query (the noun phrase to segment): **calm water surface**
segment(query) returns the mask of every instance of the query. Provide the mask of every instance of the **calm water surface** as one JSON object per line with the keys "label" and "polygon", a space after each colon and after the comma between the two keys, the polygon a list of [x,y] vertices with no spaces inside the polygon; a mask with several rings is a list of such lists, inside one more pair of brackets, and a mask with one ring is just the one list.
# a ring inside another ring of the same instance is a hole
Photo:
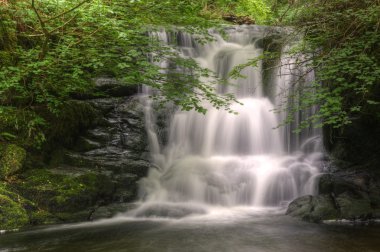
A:
{"label": "calm water surface", "polygon": [[0,251],[60,251],[64,252],[85,251],[158,251],[193,251],[197,252],[206,251],[258,251],[337,251],[380,251],[380,227],[376,225],[320,225],[301,222],[272,209],[251,210],[241,209],[236,209],[227,213],[218,211],[210,215],[173,220],[163,219],[132,219],[125,216],[120,216],[112,219],[90,223],[52,226],[44,228],[15,233],[10,233],[0,236]]}

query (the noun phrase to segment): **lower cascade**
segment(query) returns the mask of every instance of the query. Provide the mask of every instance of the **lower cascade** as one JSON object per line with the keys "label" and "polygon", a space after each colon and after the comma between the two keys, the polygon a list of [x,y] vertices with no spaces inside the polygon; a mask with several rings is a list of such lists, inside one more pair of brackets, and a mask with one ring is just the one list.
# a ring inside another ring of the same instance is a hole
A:
{"label": "lower cascade", "polygon": [[[167,129],[164,135],[160,132],[156,123],[156,113],[148,96],[149,89],[141,94],[141,100],[146,106],[145,116],[150,144],[151,157],[155,167],[150,170],[149,175],[140,182],[141,205],[129,214],[138,217],[181,217],[194,214],[203,214],[214,208],[231,209],[235,207],[285,207],[292,200],[303,195],[316,194],[316,180],[321,171],[322,154],[321,139],[321,131],[314,129],[307,129],[299,134],[292,133],[302,119],[301,114],[292,125],[278,127],[287,114],[272,112],[284,97],[282,92],[292,92],[291,87],[302,69],[292,69],[290,64],[283,64],[292,60],[284,57],[265,79],[270,79],[269,83],[264,83],[264,70],[261,63],[256,68],[248,67],[242,72],[247,78],[231,81],[234,85],[220,87],[218,92],[222,93],[227,92],[234,93],[241,104],[233,104],[232,109],[237,115],[205,105],[209,109],[205,115],[192,111],[174,111],[166,120]],[[259,55],[265,50],[263,41],[268,28],[256,26],[226,28],[227,38],[213,32],[214,41],[204,45],[199,44],[193,36],[180,32],[175,33],[177,48],[184,57],[190,57],[196,60],[200,65],[213,71],[220,77],[228,76],[233,67]],[[168,44],[173,36],[168,31],[152,32],[151,36],[155,36],[163,43]],[[306,73],[304,79],[304,84],[313,79],[313,73]],[[302,113],[312,113],[311,110]]]}

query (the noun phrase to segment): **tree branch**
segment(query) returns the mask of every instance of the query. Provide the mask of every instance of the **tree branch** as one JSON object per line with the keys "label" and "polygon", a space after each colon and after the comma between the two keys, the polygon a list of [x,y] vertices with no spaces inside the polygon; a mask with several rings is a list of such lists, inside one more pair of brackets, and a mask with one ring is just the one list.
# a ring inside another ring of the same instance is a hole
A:
{"label": "tree branch", "polygon": [[57,15],[46,20],[44,21],[47,22],[48,22],[55,19],[65,15],[66,14],[67,14],[77,9],[86,3],[91,1],[93,0],[85,0],[81,2],[72,8]]}
{"label": "tree branch", "polygon": [[46,29],[46,25],[35,6],[35,0],[32,0],[32,5],[31,3],[32,8],[36,15],[39,21],[43,33],[45,38],[42,47],[41,52],[39,56],[39,59],[43,59],[46,55],[47,54],[50,37],[50,32]]}

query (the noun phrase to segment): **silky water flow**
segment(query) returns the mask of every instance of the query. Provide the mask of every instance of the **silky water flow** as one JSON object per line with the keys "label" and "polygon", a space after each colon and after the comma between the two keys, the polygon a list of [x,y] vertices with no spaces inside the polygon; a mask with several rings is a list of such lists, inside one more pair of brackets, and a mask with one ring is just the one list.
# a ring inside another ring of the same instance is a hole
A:
{"label": "silky water flow", "polygon": [[[145,117],[152,161],[155,167],[150,169],[149,175],[140,182],[140,206],[127,214],[137,217],[154,217],[177,218],[202,214],[207,214],[217,211],[227,211],[239,208],[250,209],[264,209],[273,208],[284,209],[290,201],[302,195],[315,194],[317,189],[316,182],[320,173],[323,154],[321,140],[321,130],[309,128],[298,134],[292,133],[298,126],[304,115],[313,113],[313,109],[297,114],[293,123],[279,128],[287,113],[274,113],[274,109],[286,99],[293,91],[298,76],[303,75],[303,85],[313,80],[313,72],[307,73],[305,69],[291,67],[294,59],[283,56],[277,67],[270,72],[269,83],[264,84],[263,67],[260,61],[257,67],[247,67],[241,73],[246,77],[230,81],[231,85],[219,85],[217,93],[233,93],[241,104],[232,104],[232,109],[237,115],[205,105],[209,109],[205,115],[194,111],[175,110],[166,120],[168,131],[163,137],[156,123],[158,112],[153,110],[152,101],[148,97],[151,91],[148,87],[142,87],[141,100],[145,105]],[[182,32],[153,31],[150,35],[164,44],[174,43],[182,56],[193,58],[203,67],[211,70],[224,79],[234,67],[260,55],[263,51],[263,39],[268,32],[267,28],[256,26],[226,28],[227,37],[211,31],[214,41],[204,45],[197,42],[196,37]],[[164,69],[170,62],[162,61],[157,64]],[[282,49],[284,55],[291,46],[285,45]]]}

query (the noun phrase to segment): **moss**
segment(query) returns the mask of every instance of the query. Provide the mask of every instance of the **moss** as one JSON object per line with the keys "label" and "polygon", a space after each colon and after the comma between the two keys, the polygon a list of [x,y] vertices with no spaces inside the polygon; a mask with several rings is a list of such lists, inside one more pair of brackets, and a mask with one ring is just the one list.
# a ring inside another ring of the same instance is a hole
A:
{"label": "moss", "polygon": [[13,144],[8,144],[10,145],[5,146],[2,152],[2,156],[0,162],[0,179],[4,179],[9,176],[12,175],[18,171],[22,168],[25,161],[26,156],[26,152],[25,149]]}
{"label": "moss", "polygon": [[4,229],[7,230],[19,228],[25,226],[29,223],[29,219],[26,210],[19,204],[12,200],[7,196],[3,195],[0,195],[0,229]]}
{"label": "moss", "polygon": [[324,220],[337,219],[339,216],[339,211],[335,207],[331,197],[327,195],[312,196],[308,195],[309,196],[304,196],[297,199],[291,202],[287,210],[287,214],[294,217],[298,217],[305,221],[318,223]]}
{"label": "moss", "polygon": [[44,225],[53,224],[61,222],[61,220],[57,217],[51,213],[44,210],[39,210],[35,211],[30,214],[30,224],[35,225]]}
{"label": "moss", "polygon": [[51,173],[49,170],[43,169],[35,169],[25,173],[20,177],[23,181],[17,183],[15,186],[19,193],[37,204],[40,208],[52,213],[67,212],[75,212],[83,210],[91,206],[102,203],[101,201],[111,200],[114,189],[114,185],[106,176],[92,173],[76,177],[65,175]]}
{"label": "moss", "polygon": [[370,203],[370,199],[367,197],[357,197],[356,195],[352,195],[346,192],[338,196],[336,200],[340,208],[341,216],[342,219],[366,219],[371,218],[373,214],[373,210]]}

